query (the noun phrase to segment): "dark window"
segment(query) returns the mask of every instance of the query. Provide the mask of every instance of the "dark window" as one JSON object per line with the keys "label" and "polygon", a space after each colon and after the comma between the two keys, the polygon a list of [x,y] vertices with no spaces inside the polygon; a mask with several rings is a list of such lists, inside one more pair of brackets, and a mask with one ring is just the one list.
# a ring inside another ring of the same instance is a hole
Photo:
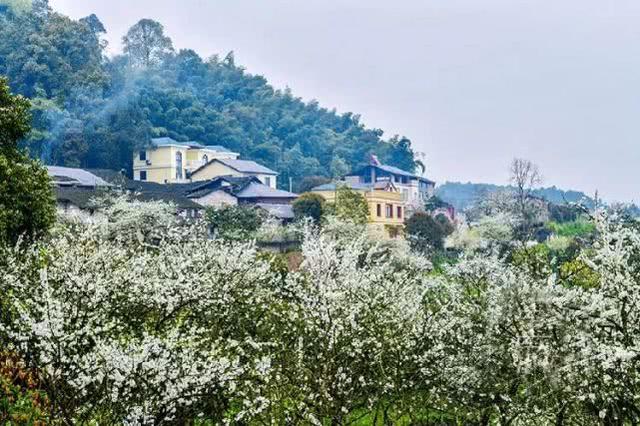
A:
{"label": "dark window", "polygon": [[386,218],[393,218],[393,205],[391,204],[386,204]]}
{"label": "dark window", "polygon": [[381,204],[377,204],[377,216],[380,217],[382,216],[382,208]]}
{"label": "dark window", "polygon": [[139,152],[139,160],[142,161],[146,161],[146,151],[142,150],[140,151]]}
{"label": "dark window", "polygon": [[397,206],[397,213],[396,217],[399,219],[402,219],[403,215],[402,207],[401,206]]}
{"label": "dark window", "polygon": [[147,172],[145,171],[140,171],[140,180],[142,181],[146,181],[147,179]]}
{"label": "dark window", "polygon": [[182,179],[183,175],[182,157],[182,153],[177,151],[176,156],[176,179]]}

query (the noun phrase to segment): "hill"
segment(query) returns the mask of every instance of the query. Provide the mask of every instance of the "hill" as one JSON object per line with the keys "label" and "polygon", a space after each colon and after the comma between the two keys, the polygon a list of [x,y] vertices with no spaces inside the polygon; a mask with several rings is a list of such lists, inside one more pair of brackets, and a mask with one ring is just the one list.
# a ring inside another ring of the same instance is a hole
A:
{"label": "hill", "polygon": [[46,0],[0,0],[0,75],[7,75],[12,90],[31,99],[33,106],[33,130],[26,144],[32,155],[50,164],[92,168],[131,169],[131,153],[153,137],[168,136],[180,141],[194,140],[208,144],[222,145],[280,172],[280,182],[285,185],[290,177],[298,184],[303,176],[338,176],[362,165],[373,152],[384,162],[408,170],[413,170],[416,164],[410,140],[399,135],[384,140],[382,130],[365,127],[357,114],[338,112],[321,107],[316,101],[304,102],[289,90],[275,90],[263,76],[250,74],[236,62],[233,52],[204,59],[191,49],[176,51],[160,23],[143,19],[123,37],[124,53],[112,58],[106,56],[105,28],[97,16],[92,15],[77,21],[51,10]]}
{"label": "hill", "polygon": [[[444,201],[453,205],[457,210],[462,211],[469,207],[485,194],[501,190],[508,190],[509,186],[481,183],[472,183],[446,182],[436,188],[436,195]],[[582,203],[588,207],[593,207],[594,203],[593,199],[582,192],[570,190],[566,191],[553,187],[535,189],[534,194],[554,204],[575,203]]]}

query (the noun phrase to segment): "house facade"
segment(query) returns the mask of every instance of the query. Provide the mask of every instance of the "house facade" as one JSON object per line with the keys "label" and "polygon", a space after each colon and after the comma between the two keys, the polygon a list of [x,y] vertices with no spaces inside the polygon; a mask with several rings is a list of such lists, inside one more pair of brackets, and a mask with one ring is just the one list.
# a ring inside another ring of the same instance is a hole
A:
{"label": "house facade", "polygon": [[221,146],[207,146],[194,142],[179,142],[167,137],[151,139],[151,146],[133,153],[133,180],[161,183],[174,183],[189,182],[190,173],[215,159],[237,159],[239,155]]}
{"label": "house facade", "polygon": [[406,216],[408,212],[408,206],[399,189],[393,182],[387,180],[374,183],[364,183],[347,181],[322,185],[313,188],[311,192],[321,195],[328,202],[335,202],[338,187],[344,185],[357,192],[363,195],[369,208],[369,222],[370,226],[379,228],[384,232],[387,237],[394,237],[399,228],[403,225]]}
{"label": "house facade", "polygon": [[372,156],[370,164],[354,173],[345,176],[345,181],[351,184],[370,184],[382,181],[391,181],[401,194],[402,200],[409,205],[407,206],[412,210],[423,207],[427,200],[434,195],[435,186],[435,182],[428,179],[403,170],[396,167],[381,164],[375,156]]}
{"label": "house facade", "polygon": [[198,186],[192,187],[186,194],[191,200],[203,206],[217,208],[232,205],[252,205],[265,211],[271,216],[284,221],[292,220],[294,216],[291,204],[298,196],[297,194],[273,188],[264,184],[256,176],[234,176],[228,175],[219,177],[203,182]]}
{"label": "house facade", "polygon": [[194,142],[178,142],[168,137],[152,139],[150,147],[135,152],[133,158],[133,180],[166,184],[173,183],[184,183],[210,180],[219,176],[256,177],[265,185],[275,189],[277,184],[277,177],[278,173],[253,161],[238,159],[239,154],[218,145],[204,145]]}
{"label": "house facade", "polygon": [[213,179],[222,176],[247,177],[256,177],[262,184],[275,189],[277,184],[277,177],[278,173],[253,161],[246,160],[217,158],[210,161],[192,172],[191,177],[191,181],[204,181]]}

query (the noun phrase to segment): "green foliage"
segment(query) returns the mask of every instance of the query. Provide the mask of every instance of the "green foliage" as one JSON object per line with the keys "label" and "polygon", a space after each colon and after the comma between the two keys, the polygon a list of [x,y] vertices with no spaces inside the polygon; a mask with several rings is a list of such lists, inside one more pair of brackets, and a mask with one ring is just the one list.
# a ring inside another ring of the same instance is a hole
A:
{"label": "green foliage", "polygon": [[448,203],[441,199],[440,197],[436,196],[431,196],[433,197],[429,198],[425,204],[425,210],[429,211],[433,211],[437,209],[444,208],[448,208],[452,205]]}
{"label": "green foliage", "polygon": [[171,39],[164,34],[164,27],[159,22],[149,19],[142,19],[129,29],[127,33],[122,40],[125,54],[128,55],[130,63],[134,66],[143,67],[147,67],[160,64],[164,59],[174,51]]}
{"label": "green foliage", "polygon": [[578,219],[574,221],[564,223],[550,222],[546,225],[553,233],[559,236],[570,237],[586,237],[593,234],[595,231],[595,225],[591,222],[584,219]]}
{"label": "green foliage", "polygon": [[0,423],[4,425],[42,425],[47,424],[47,415],[49,408],[49,402],[47,396],[40,388],[40,381],[37,373],[33,370],[26,367],[24,363],[14,354],[3,351],[0,355]]}
{"label": "green foliage", "polygon": [[302,193],[300,197],[293,202],[293,209],[296,219],[298,220],[306,218],[311,218],[314,223],[318,224],[322,218],[324,209],[325,200],[321,195],[313,193]]}
{"label": "green foliage", "polygon": [[30,154],[52,164],[131,171],[132,153],[155,136],[169,136],[180,141],[195,140],[205,144],[221,144],[248,159],[254,160],[280,172],[279,184],[286,189],[291,178],[295,188],[303,192],[302,177],[340,175],[366,164],[369,154],[374,153],[384,162],[408,170],[415,167],[410,141],[402,136],[384,140],[380,130],[365,128],[357,114],[339,114],[321,107],[314,101],[306,103],[287,90],[274,90],[262,76],[251,75],[238,65],[232,53],[222,57],[216,55],[205,61],[192,50],[173,52],[171,40],[164,34],[161,24],[150,20],[143,20],[132,27],[124,38],[125,55],[106,58],[102,36],[104,27],[95,15],[76,21],[49,10],[45,2],[23,14],[0,13],[0,74],[6,74],[14,91],[34,100],[34,128],[29,138]]}
{"label": "green foliage", "polygon": [[337,187],[335,202],[333,206],[335,216],[343,220],[349,221],[358,224],[366,224],[369,220],[369,208],[365,197],[361,194],[344,185]]}
{"label": "green foliage", "polygon": [[577,286],[586,289],[595,288],[599,283],[601,278],[598,273],[591,268],[587,263],[580,259],[576,259],[563,263],[559,269],[559,281],[563,284],[569,286]]}
{"label": "green foliage", "polygon": [[538,277],[538,278],[548,276],[551,270],[551,260],[552,256],[550,248],[544,244],[536,244],[535,246],[529,247],[522,247],[515,250],[511,253],[511,263],[527,271],[533,276]]}
{"label": "green foliage", "polygon": [[331,182],[331,179],[325,176],[304,176],[301,180],[295,187],[294,185],[294,190],[298,193],[302,193],[311,191],[314,188],[321,185],[326,184]]}
{"label": "green foliage", "polygon": [[20,237],[30,240],[39,237],[49,229],[55,220],[55,208],[50,181],[46,171],[39,163],[28,158],[18,147],[18,141],[29,131],[29,102],[20,96],[11,96],[5,79],[0,78],[0,243],[15,244]]}
{"label": "green foliage", "polygon": [[405,221],[405,232],[413,249],[426,252],[434,249],[438,251],[444,249],[444,238],[452,232],[453,228],[447,219],[446,225],[440,220],[434,219],[430,214],[422,212],[416,212]]}
{"label": "green foliage", "polygon": [[222,239],[233,240],[246,240],[252,238],[262,224],[265,218],[261,211],[255,207],[238,205],[239,206],[226,206],[219,208],[208,208],[205,215],[206,220],[214,234]]}

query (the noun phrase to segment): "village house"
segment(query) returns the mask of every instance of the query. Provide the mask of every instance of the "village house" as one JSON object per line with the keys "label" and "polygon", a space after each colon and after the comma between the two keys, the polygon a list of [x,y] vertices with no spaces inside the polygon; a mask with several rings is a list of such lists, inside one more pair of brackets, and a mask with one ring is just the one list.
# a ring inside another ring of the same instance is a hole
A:
{"label": "village house", "polygon": [[276,188],[277,173],[272,170],[253,161],[238,159],[239,154],[218,145],[205,145],[195,142],[179,142],[167,137],[151,139],[150,147],[134,152],[133,158],[133,180],[161,183],[182,183],[204,181],[220,176],[256,177],[265,185]]}
{"label": "village house", "polygon": [[372,155],[370,160],[370,164],[344,177],[344,181],[357,185],[365,185],[375,183],[379,181],[391,181],[401,194],[402,200],[406,205],[410,212],[423,207],[427,201],[433,196],[435,188],[435,182],[428,179],[392,166],[381,164],[377,157]]}
{"label": "village house", "polygon": [[214,178],[205,182],[199,182],[199,186],[193,187],[187,192],[187,196],[192,200],[203,206],[220,207],[227,205],[253,205],[265,211],[271,216],[284,221],[291,221],[294,217],[293,210],[291,204],[298,196],[297,194],[273,188],[264,184],[256,176],[235,176],[229,175]]}
{"label": "village house", "polygon": [[397,186],[391,180],[378,180],[373,183],[369,182],[365,183],[346,180],[341,182],[325,184],[313,188],[311,192],[319,194],[328,202],[335,202],[337,189],[341,186],[345,186],[363,195],[369,207],[369,222],[370,226],[379,228],[389,237],[395,237],[403,224],[407,213],[407,204]]}

